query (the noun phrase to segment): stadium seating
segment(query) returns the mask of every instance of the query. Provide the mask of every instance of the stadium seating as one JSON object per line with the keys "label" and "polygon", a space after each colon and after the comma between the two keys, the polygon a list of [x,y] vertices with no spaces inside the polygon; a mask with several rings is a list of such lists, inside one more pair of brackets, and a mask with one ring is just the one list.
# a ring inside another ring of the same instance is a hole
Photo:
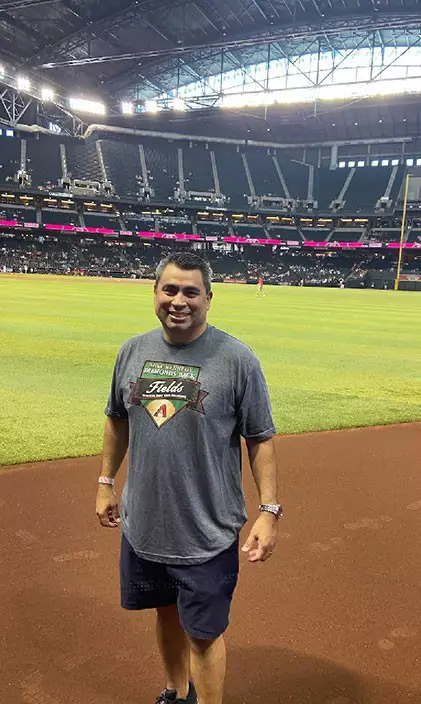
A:
{"label": "stadium seating", "polygon": [[232,228],[234,236],[242,237],[257,238],[267,238],[267,234],[265,230],[262,226],[257,225],[245,224],[234,224]]}
{"label": "stadium seating", "polygon": [[74,225],[79,226],[79,219],[78,214],[74,211],[66,211],[43,209],[42,212],[42,220],[43,224],[51,224]]}
{"label": "stadium seating", "polygon": [[[55,185],[62,174],[60,144],[65,143],[68,172],[75,178],[103,181],[105,176],[114,184],[118,197],[138,198],[142,172],[139,145],[143,144],[150,185],[154,190],[153,202],[174,202],[174,192],[179,184],[178,149],[182,149],[185,191],[215,192],[215,185],[210,151],[214,150],[221,192],[229,198],[229,207],[245,210],[249,207],[248,197],[252,195],[241,153],[235,145],[196,142],[192,140],[184,142],[145,136],[129,141],[106,138],[100,142],[105,168],[104,175],[98,156],[96,142],[66,138],[48,137],[42,135],[38,138],[27,137],[27,168],[35,186]],[[257,196],[272,195],[306,201],[308,196],[309,170],[307,165],[287,158],[280,149],[276,155],[288,192],[284,191],[272,158],[272,150],[267,148],[249,148],[245,152],[253,185]],[[376,203],[385,193],[394,167],[378,167],[367,166],[356,168],[344,196],[345,204],[343,212],[351,214],[373,214]],[[324,167],[314,169],[313,199],[317,201],[319,213],[329,214],[331,202],[337,199],[350,172],[350,168],[331,169]],[[0,180],[12,179],[19,169],[21,142],[17,137],[7,138],[1,136],[0,141]],[[394,204],[399,195],[406,167],[400,164],[391,188],[390,197]]]}
{"label": "stadium seating", "polygon": [[14,177],[20,167],[20,160],[21,144],[20,140],[15,137],[0,136],[0,180],[3,182]]}
{"label": "stadium seating", "polygon": [[122,141],[104,140],[101,142],[102,150],[107,176],[114,186],[117,194],[126,196],[130,198],[136,198],[139,192],[139,185],[137,177],[141,177],[141,165],[140,161],[139,148],[137,143],[129,143]]}
{"label": "stadium seating", "polygon": [[205,236],[213,236],[224,237],[229,235],[228,225],[220,223],[214,222],[202,222],[198,221],[197,224],[197,232]]}
{"label": "stadium seating", "polygon": [[389,242],[398,242],[400,238],[400,229],[396,228],[388,228],[374,228],[371,232],[370,238],[374,240],[379,241],[386,243]]}
{"label": "stadium seating", "polygon": [[164,233],[175,234],[192,234],[192,226],[191,221],[180,221],[176,222],[166,221],[162,218],[159,222],[159,230]]}
{"label": "stadium seating", "polygon": [[214,192],[215,190],[210,154],[210,152],[203,144],[194,142],[183,146],[183,167],[185,187],[186,191],[192,190],[202,192]]}
{"label": "stadium seating", "polygon": [[272,157],[267,150],[262,149],[260,150],[255,149],[247,152],[247,159],[256,193],[258,196],[269,195],[280,197],[286,197],[285,193],[276,170]]}
{"label": "stadium seating", "polygon": [[361,168],[356,168],[354,175],[345,193],[344,198],[345,201],[344,212],[360,214],[373,212],[376,203],[384,194],[391,175],[392,167],[374,167],[369,166]]}
{"label": "stadium seating", "polygon": [[315,169],[314,188],[313,192],[314,198],[318,203],[318,210],[323,213],[331,212],[330,207],[331,203],[338,198],[350,169],[337,169],[333,170],[326,168],[319,169]]}
{"label": "stadium seating", "polygon": [[38,139],[27,139],[27,172],[32,176],[32,184],[36,186],[45,186],[50,183],[57,187],[58,180],[63,176],[62,171],[60,153],[60,143],[58,139],[43,136]]}
{"label": "stadium seating", "polygon": [[421,229],[419,228],[413,228],[410,232],[408,238],[408,243],[412,243],[417,242],[421,243]]}
{"label": "stadium seating", "polygon": [[294,162],[294,161],[282,159],[282,155],[278,155],[278,161],[285,179],[291,198],[296,199],[306,200],[308,195],[308,191],[309,169],[307,165]]}
{"label": "stadium seating", "polygon": [[358,242],[363,234],[363,230],[360,230],[356,228],[342,229],[338,228],[333,231],[329,241],[334,242],[332,241],[340,242]]}
{"label": "stadium seating", "polygon": [[302,228],[302,230],[305,240],[323,242],[328,240],[331,232],[331,228],[322,228],[310,227],[308,228]]}
{"label": "stadium seating", "polygon": [[247,270],[246,263],[238,253],[224,252],[226,253],[215,253],[210,257],[210,261],[214,275],[215,280],[226,278],[246,278],[247,274]]}
{"label": "stadium seating", "polygon": [[31,223],[37,223],[36,213],[35,209],[30,207],[18,206],[6,206],[0,205],[0,218],[6,220],[14,221],[15,220],[22,223],[26,222]]}
{"label": "stadium seating", "polygon": [[247,204],[247,195],[250,195],[246,174],[241,155],[234,147],[223,147],[219,145],[214,148],[220,184],[221,192],[230,198],[229,204],[233,207],[245,208]]}
{"label": "stadium seating", "polygon": [[117,217],[108,216],[104,214],[85,213],[84,218],[85,226],[92,228],[104,228],[111,229],[116,231],[120,231],[121,227],[119,221]]}
{"label": "stadium seating", "polygon": [[395,203],[399,196],[402,186],[404,180],[405,172],[405,166],[400,165],[397,170],[396,176],[391,189],[390,195],[390,199]]}
{"label": "stadium seating", "polygon": [[133,231],[155,231],[155,218],[148,218],[132,213],[123,213],[122,218],[125,224],[127,229]]}
{"label": "stadium seating", "polygon": [[174,142],[162,139],[146,138],[142,138],[142,143],[144,147],[146,165],[149,173],[150,185],[155,190],[155,200],[160,201],[174,200],[174,190],[177,186],[179,181],[177,146]]}
{"label": "stadium seating", "polygon": [[89,142],[69,140],[66,145],[66,155],[68,172],[72,174],[72,178],[97,181],[99,182],[103,181],[103,177],[98,159],[97,151],[95,142]]}
{"label": "stadium seating", "polygon": [[278,238],[282,240],[286,240],[288,239],[295,240],[303,240],[297,228],[292,226],[290,227],[273,226],[268,229],[268,238]]}
{"label": "stadium seating", "polygon": [[[187,251],[192,248],[189,243],[170,242],[160,243],[146,243],[136,237],[117,245],[114,239],[82,235],[42,235],[16,232],[12,235],[3,235],[0,231],[0,271],[69,274],[76,273],[97,276],[152,278],[159,259],[181,246]],[[214,281],[238,279],[255,281],[258,275],[263,276],[266,283],[296,285],[323,286],[337,286],[345,280],[354,287],[371,286],[373,277],[380,282],[378,287],[383,288],[379,272],[385,272],[392,277],[396,267],[396,252],[371,252],[366,250],[339,252],[318,252],[317,258],[311,250],[286,250],[269,247],[242,246],[234,251],[207,250],[205,255],[209,260],[215,273]],[[404,271],[420,271],[421,257],[412,256],[411,261],[406,257],[404,263]]]}

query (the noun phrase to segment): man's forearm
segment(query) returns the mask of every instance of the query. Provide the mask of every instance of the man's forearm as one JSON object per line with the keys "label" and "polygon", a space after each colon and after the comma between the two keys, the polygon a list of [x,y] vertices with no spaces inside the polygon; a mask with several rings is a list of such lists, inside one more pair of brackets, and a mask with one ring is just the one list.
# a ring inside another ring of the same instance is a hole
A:
{"label": "man's forearm", "polygon": [[273,439],[271,438],[259,442],[248,439],[246,440],[248,452],[254,479],[259,493],[260,503],[265,504],[275,504],[279,503],[278,491],[277,468],[276,457],[274,449]]}
{"label": "man's forearm", "polygon": [[129,439],[129,425],[127,420],[107,417],[105,424],[101,475],[111,478],[115,477],[119,469],[127,451]]}

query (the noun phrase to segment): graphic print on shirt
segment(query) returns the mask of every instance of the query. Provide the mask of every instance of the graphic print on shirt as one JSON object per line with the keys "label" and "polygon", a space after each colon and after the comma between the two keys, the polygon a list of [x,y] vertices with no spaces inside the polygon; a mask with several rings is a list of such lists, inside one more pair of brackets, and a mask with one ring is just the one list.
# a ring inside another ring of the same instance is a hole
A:
{"label": "graphic print on shirt", "polygon": [[204,414],[203,401],[209,393],[200,389],[201,384],[198,380],[201,367],[189,366],[157,361],[146,361],[142,371],[136,382],[130,382],[131,392],[127,402],[134,405],[142,405],[148,413],[157,427],[160,428],[180,411],[186,408]]}

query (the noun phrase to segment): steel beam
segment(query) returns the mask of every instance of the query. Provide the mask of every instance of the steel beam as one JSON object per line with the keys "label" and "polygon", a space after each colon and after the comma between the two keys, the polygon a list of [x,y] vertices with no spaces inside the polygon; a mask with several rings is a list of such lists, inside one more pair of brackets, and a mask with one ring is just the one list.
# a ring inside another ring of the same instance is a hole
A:
{"label": "steel beam", "polygon": [[[3,10],[3,6],[0,6],[0,21],[5,23],[9,25],[13,30],[17,30],[23,33],[23,35],[27,38],[28,44],[31,39],[36,39],[40,40],[41,35],[39,31],[34,28],[33,24],[29,25],[21,20],[16,18]],[[35,47],[37,42],[32,42],[35,43]]]}
{"label": "steel beam", "polygon": [[[185,65],[193,66],[203,61],[208,64],[208,71],[214,71],[216,75],[220,72],[221,52],[226,50],[224,46],[204,44],[199,47],[177,47],[175,51],[153,52],[152,56],[142,54],[142,73],[144,81],[150,72],[150,82],[157,82],[156,77],[172,70],[171,66],[177,67],[177,58],[180,52]],[[310,41],[309,46],[313,43],[314,39],[320,35],[320,30],[305,26],[303,27],[287,28],[283,34],[272,30],[266,33],[265,37],[252,40],[236,41],[227,43],[235,52],[254,51],[258,46],[262,47],[274,41],[274,37],[278,36],[287,55],[305,52],[303,41]],[[139,55],[124,55],[134,65],[132,69],[126,69],[108,81],[105,86],[112,86],[121,93],[127,85],[136,81],[139,77]],[[323,34],[327,47],[340,53],[341,33],[345,29],[345,20],[341,23],[334,23],[326,24]],[[369,26],[373,23],[367,19],[359,22],[358,30],[354,28],[355,41],[364,31],[363,38],[367,36]],[[397,30],[400,18],[392,19],[386,21],[382,18],[381,25],[388,29],[392,26]],[[244,58],[235,57],[235,64],[239,65],[243,61],[249,60],[248,56]],[[165,90],[171,90],[175,84],[166,83]],[[350,27],[349,20],[346,20],[346,27]],[[390,45],[391,35],[389,31],[388,36]],[[414,28],[418,25],[414,22]],[[110,57],[111,61],[116,57]]]}
{"label": "steel beam", "polygon": [[[394,64],[412,48],[420,45],[421,40],[421,36],[419,38],[406,48],[397,56],[396,56],[394,60],[390,61],[387,65],[383,66],[379,72],[373,76],[372,75],[372,80],[376,80],[385,71]],[[421,73],[421,68],[420,71]]]}
{"label": "steel beam", "polygon": [[[46,68],[55,68],[63,66],[74,66],[106,63],[131,60],[175,56],[181,54],[192,53],[205,49],[239,49],[246,47],[263,46],[275,41],[285,41],[289,40],[299,46],[304,40],[317,39],[320,34],[320,29],[309,25],[298,27],[280,29],[273,27],[260,36],[255,35],[223,39],[207,43],[191,45],[169,49],[134,52],[117,55],[108,55],[81,59],[50,62],[41,67]],[[396,29],[406,28],[408,20],[399,17],[392,21],[377,23],[373,23],[372,18],[359,19],[357,24],[353,27],[349,19],[324,27],[324,35],[334,38],[344,32],[349,33],[352,28],[356,35],[363,33],[365,38],[368,32],[381,28]],[[419,18],[414,19],[414,30],[418,31]]]}
{"label": "steel beam", "polygon": [[201,0],[201,4],[206,6],[208,10],[210,10],[221,23],[222,26],[229,30],[230,26],[224,16],[219,10],[217,6],[211,1],[213,0]]}
{"label": "steel beam", "polygon": [[42,50],[30,59],[31,63],[40,65],[52,57],[67,53],[85,44],[90,38],[100,36],[102,32],[111,29],[115,30],[137,18],[137,17],[146,13],[152,13],[156,16],[157,11],[168,7],[173,8],[183,4],[186,0],[162,0],[158,6],[156,0],[126,0],[124,6],[119,10],[105,16],[78,29],[67,36]]}
{"label": "steel beam", "polygon": [[279,44],[280,43],[276,43],[276,47],[277,49],[283,56],[287,61],[290,64],[302,75],[305,77],[308,82],[314,86],[316,86],[316,84],[310,76],[300,68],[292,58],[286,54],[282,48]]}
{"label": "steel beam", "polygon": [[258,1],[259,0],[251,0],[253,4],[261,15],[265,20],[267,22],[269,22],[269,19]]}
{"label": "steel beam", "polygon": [[34,7],[42,5],[51,4],[58,4],[61,0],[14,0],[7,2],[3,2],[0,7],[0,14],[4,12]]}
{"label": "steel beam", "polygon": [[195,1],[192,6],[193,6],[195,10],[199,13],[206,22],[211,25],[211,26],[215,31],[220,32],[220,28],[218,28],[205,12]]}
{"label": "steel beam", "polygon": [[32,98],[22,95],[21,93],[10,88],[6,88],[0,95],[0,103],[4,110],[7,116],[9,124],[13,127],[17,126],[32,103]]}
{"label": "steel beam", "polygon": [[243,82],[246,76],[252,80],[258,87],[265,91],[265,84],[259,81],[253,77],[235,56],[230,51],[226,51],[225,56],[233,63],[236,68],[242,72],[243,76]]}
{"label": "steel beam", "polygon": [[343,57],[326,75],[318,85],[323,85],[326,81],[337,69],[341,65],[346,61],[360,48],[365,44],[370,35],[368,34],[363,37],[357,45],[352,49],[350,53]]}
{"label": "steel beam", "polygon": [[243,13],[247,16],[248,16],[252,23],[253,21],[254,23],[254,18],[247,6],[245,5],[243,0],[238,0],[238,4],[243,8]]}
{"label": "steel beam", "polygon": [[44,103],[31,96],[22,93],[10,86],[5,86],[0,93],[0,103],[1,123],[23,130],[29,130],[28,124],[23,120],[30,106],[35,106],[34,116],[31,117],[31,122],[35,122],[42,130],[48,132],[49,121],[58,125],[63,133],[72,136],[80,136],[84,133],[85,126],[84,122],[78,117],[74,115],[63,105],[56,103]]}

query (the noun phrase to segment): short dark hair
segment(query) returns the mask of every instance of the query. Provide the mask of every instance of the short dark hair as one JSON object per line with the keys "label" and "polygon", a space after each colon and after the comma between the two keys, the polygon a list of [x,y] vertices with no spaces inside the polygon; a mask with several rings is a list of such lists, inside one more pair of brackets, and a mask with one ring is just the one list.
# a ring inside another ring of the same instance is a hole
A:
{"label": "short dark hair", "polygon": [[201,271],[206,293],[209,294],[211,290],[211,284],[213,273],[209,263],[198,255],[192,252],[185,252],[179,251],[169,255],[160,261],[155,272],[155,285],[157,285],[161,277],[164,270],[169,264],[173,264],[183,270],[199,270]]}

